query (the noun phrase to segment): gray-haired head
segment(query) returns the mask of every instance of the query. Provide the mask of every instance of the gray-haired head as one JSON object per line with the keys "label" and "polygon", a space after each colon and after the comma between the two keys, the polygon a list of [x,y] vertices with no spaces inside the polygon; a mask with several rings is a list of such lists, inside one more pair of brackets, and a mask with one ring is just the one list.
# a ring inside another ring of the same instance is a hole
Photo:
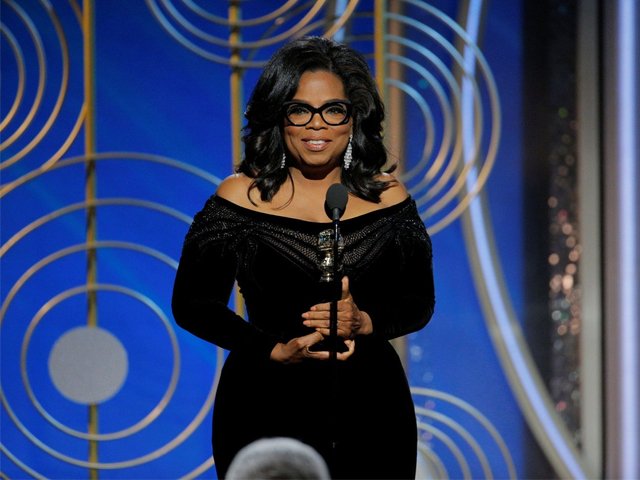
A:
{"label": "gray-haired head", "polygon": [[295,480],[330,480],[329,471],[323,458],[311,447],[297,440],[290,438],[277,437],[257,440],[239,451],[230,465],[226,476],[227,480]]}

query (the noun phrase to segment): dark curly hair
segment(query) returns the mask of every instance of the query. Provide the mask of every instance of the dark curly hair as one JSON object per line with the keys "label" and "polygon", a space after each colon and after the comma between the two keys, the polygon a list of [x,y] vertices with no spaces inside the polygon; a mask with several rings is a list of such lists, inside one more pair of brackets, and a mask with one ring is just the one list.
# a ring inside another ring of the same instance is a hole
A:
{"label": "dark curly hair", "polygon": [[262,201],[270,201],[290,174],[288,169],[279,168],[284,151],[282,106],[284,102],[291,100],[296,93],[301,75],[309,71],[328,71],[338,76],[342,81],[348,98],[353,106],[353,118],[352,161],[350,170],[342,169],[342,182],[353,194],[370,201],[379,202],[381,193],[390,185],[377,179],[387,161],[387,153],[382,140],[382,123],[384,119],[384,107],[365,59],[360,54],[343,44],[321,37],[304,37],[286,44],[271,58],[261,75],[251,95],[245,115],[247,123],[243,130],[243,141],[245,145],[244,158],[236,170],[254,179],[251,188],[258,188]]}

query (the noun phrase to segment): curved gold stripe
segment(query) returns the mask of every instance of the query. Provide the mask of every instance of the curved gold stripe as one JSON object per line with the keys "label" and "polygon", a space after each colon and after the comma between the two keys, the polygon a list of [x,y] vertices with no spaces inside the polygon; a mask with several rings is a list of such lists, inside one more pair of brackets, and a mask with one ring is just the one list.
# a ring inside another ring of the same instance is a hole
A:
{"label": "curved gold stripe", "polygon": [[[207,34],[188,22],[169,2],[163,0],[163,4],[180,26],[185,27],[189,33],[207,42],[217,46],[230,49],[235,48],[244,49],[259,48],[272,45],[280,42],[289,38],[293,35],[301,28],[308,24],[317,14],[322,8],[327,0],[316,0],[312,5],[308,12],[298,22],[298,23],[287,30],[275,36],[266,39],[255,41],[232,43],[228,41],[217,38]],[[152,4],[156,0],[147,0],[147,3],[156,17],[162,16],[162,12]],[[175,39],[178,31],[172,32]],[[160,23],[166,28],[164,22]]]}
{"label": "curved gold stripe", "polygon": [[[152,202],[147,202],[135,199],[107,199],[105,200],[96,200],[95,204],[105,204],[109,202],[123,204],[135,204],[135,206],[146,206],[153,205],[156,209],[160,209],[169,214],[188,223],[189,218],[170,208],[161,206]],[[176,162],[162,157],[158,158],[152,156],[148,158],[144,155],[139,156],[145,160],[151,160],[165,165],[176,166],[184,166]],[[216,376],[214,380],[214,384],[209,398],[213,398],[222,363],[223,352],[219,350],[218,354],[219,362],[216,367]],[[190,436],[189,427],[171,443],[165,447],[165,451],[177,443],[180,443]],[[207,180],[216,180],[204,172],[199,171],[198,169],[188,168],[187,170],[191,173],[199,174]],[[80,163],[81,158],[78,158],[71,162],[66,161],[66,165],[58,165],[55,169],[75,163]],[[203,408],[201,417],[206,415],[207,411],[211,406],[209,402]],[[141,460],[139,459],[133,462],[150,461],[150,457],[147,456]],[[117,465],[127,465],[121,463],[114,466],[109,466],[104,468],[121,468]],[[43,223],[45,218],[36,223]],[[98,463],[94,465],[101,468]],[[76,209],[79,206],[75,205]],[[133,464],[129,461],[128,464]]]}
{"label": "curved gold stripe", "polygon": [[[7,449],[5,448],[4,444],[0,441],[0,451],[8,457],[11,461],[25,472],[35,479],[41,480],[45,480],[47,478],[45,476],[34,470],[20,460]],[[0,479],[5,480],[11,480],[2,472],[0,472]]]}
{"label": "curved gold stripe", "polygon": [[75,16],[79,24],[83,23],[82,22],[82,11],[80,6],[77,2],[76,0],[68,0],[68,2],[72,9]]}
{"label": "curved gold stripe", "polygon": [[[462,156],[462,143],[460,134],[456,135],[455,149],[452,157],[453,161],[449,162],[442,174],[438,179],[433,187],[430,187],[426,194],[418,197],[416,201],[420,206],[425,201],[433,197],[449,184],[450,180],[454,180],[453,185],[433,204],[422,213],[423,217],[430,218],[442,210],[465,189],[469,174],[475,171],[475,162],[479,159],[482,125],[482,119],[481,115],[482,107],[479,99],[480,95],[475,81],[471,80],[473,84],[475,109],[477,120],[474,124],[474,139],[473,152],[470,156],[472,161],[464,163]],[[482,187],[493,165],[493,161],[484,164],[478,177],[477,187],[472,193],[466,192],[467,197],[478,192]],[[455,113],[458,123],[457,131],[461,133],[463,120],[458,109]],[[459,202],[458,210],[463,203],[463,210],[469,203]],[[450,214],[451,219],[447,224],[460,214]],[[430,227],[431,232],[439,231],[434,227]],[[459,105],[459,99],[456,99],[455,103]]]}
{"label": "curved gold stripe", "polygon": [[[221,181],[218,177],[206,171],[187,163],[163,156],[136,152],[102,152],[90,156],[95,161],[119,161],[123,160],[134,161],[143,161],[162,165],[178,169],[194,175],[217,186]],[[58,162],[46,169],[37,169],[28,173],[17,179],[0,187],[0,199],[17,188],[38,177],[64,167],[80,164],[85,164],[88,158],[84,156],[71,157]]]}
{"label": "curved gold stripe", "polygon": [[[450,106],[444,89],[438,82],[434,75],[423,66],[411,60],[394,55],[393,60],[411,68],[423,78],[432,89],[441,106],[442,114],[444,118],[442,143],[437,155],[420,182],[411,190],[420,190],[440,173],[439,181],[423,195],[418,197],[417,202],[421,205],[427,200],[436,196],[439,191],[443,189],[456,171],[456,166],[462,162],[462,146],[458,136],[454,137],[453,118],[459,123],[460,113],[460,90],[452,75],[444,69],[442,63],[436,62],[434,57],[418,43],[395,37],[392,37],[395,41],[413,49],[426,59],[430,59],[440,74],[444,76],[453,95],[453,106]],[[425,163],[424,159],[404,175],[410,178],[417,175],[418,166]],[[453,143],[454,149],[448,166],[444,169],[447,152]],[[407,20],[407,18],[389,14],[390,18],[396,21]],[[431,126],[430,131],[435,130]]]}
{"label": "curved gold stripe", "polygon": [[[219,38],[211,36],[195,27],[177,11],[173,5],[166,0],[162,0],[165,7],[174,19],[190,33],[199,38],[218,47],[244,49],[253,49],[257,50],[300,35],[304,32],[309,30],[313,23],[313,19],[326,2],[326,0],[319,0],[315,2],[309,2],[296,10],[301,11],[311,3],[311,10],[292,27],[285,32],[274,36],[251,42],[241,42],[231,44]],[[170,21],[156,4],[157,0],[146,0],[147,5],[152,13],[164,29],[179,43],[191,51],[210,61],[234,67],[251,68],[262,68],[267,61],[239,60],[234,61],[209,51],[197,45],[183,35]],[[348,4],[345,10],[335,22],[340,29],[348,21],[348,17],[355,5]],[[196,6],[195,11],[205,18],[216,23],[219,17],[208,14]],[[287,19],[279,18],[267,32],[275,31],[279,25],[285,23]],[[326,18],[315,23],[320,28],[324,28],[327,23]],[[329,32],[334,35],[335,28],[329,27]],[[283,13],[295,10],[291,8],[283,11]],[[229,28],[238,28],[243,25],[236,25]],[[349,0],[354,3],[357,0]]]}
{"label": "curved gold stripe", "polygon": [[441,479],[446,479],[450,478],[447,470],[445,465],[435,453],[420,442],[418,444],[418,452],[422,454],[430,463],[434,467],[435,473],[432,478]]}
{"label": "curved gold stripe", "polygon": [[70,213],[91,207],[114,206],[133,206],[157,211],[173,217],[189,225],[193,218],[172,208],[153,202],[130,198],[106,198],[104,199],[98,199],[88,202],[79,202],[62,208],[40,217],[24,227],[13,235],[13,236],[0,246],[0,258],[6,254],[16,244],[30,233],[51,221]]}
{"label": "curved gold stripe", "polygon": [[186,474],[179,479],[182,480],[191,480],[199,478],[203,475],[209,470],[213,468],[215,464],[213,457],[209,457],[208,459],[196,468]]}
{"label": "curved gold stripe", "polygon": [[[481,141],[478,128],[474,137],[473,153],[472,157],[475,162],[465,163],[463,153],[463,146],[460,133],[462,130],[462,116],[460,110],[460,98],[455,98],[456,110],[452,115],[457,123],[453,152],[451,156],[451,160],[440,173],[436,180],[435,184],[427,189],[426,193],[418,197],[417,202],[420,206],[428,200],[432,199],[448,186],[453,178],[454,184],[433,204],[427,209],[425,215],[432,216],[440,211],[454,199],[457,197],[460,192],[464,188],[467,177],[479,155]],[[440,168],[436,169],[436,162],[425,175],[425,179],[430,177],[435,178],[433,170],[439,172]],[[481,105],[477,95],[474,98],[477,110],[481,110]],[[474,82],[474,90],[477,90]],[[454,135],[453,129],[450,135]]]}
{"label": "curved gold stripe", "polygon": [[[304,27],[300,28],[296,33],[296,37],[299,37],[311,34],[313,35],[315,30],[325,28],[328,23],[326,19],[321,18],[308,24]],[[322,34],[324,37],[331,38],[326,32]],[[344,23],[349,20],[346,17]],[[332,32],[332,35],[334,35],[338,32]],[[265,60],[262,65],[266,64]],[[339,18],[343,18],[342,16]],[[331,29],[327,30],[330,31]]]}
{"label": "curved gold stripe", "polygon": [[85,123],[86,115],[86,105],[83,104],[74,124],[67,138],[56,152],[52,154],[50,158],[39,168],[44,169],[48,169],[53,164],[57,162],[66,154],[77,138],[81,129]]}
{"label": "curved gold stripe", "polygon": [[[68,91],[70,63],[68,46],[65,35],[59,20],[53,9],[46,9],[54,27],[60,46],[62,61],[61,71],[62,75],[61,81],[56,100],[52,110],[47,119],[42,127],[30,142],[18,152],[0,165],[0,168],[4,168],[17,162],[33,150],[50,131],[60,112]],[[18,130],[0,146],[0,148],[11,145],[26,129],[28,125],[27,122],[20,127],[25,127]],[[29,124],[36,113],[37,112],[33,109],[29,116]],[[42,77],[43,83],[44,82],[44,72]],[[44,93],[44,83],[42,89]]]}
{"label": "curved gold stripe", "polygon": [[217,16],[206,11],[196,4],[191,0],[183,0],[184,4],[201,17],[213,23],[229,27],[245,27],[254,26],[274,21],[296,4],[300,0],[287,0],[284,4],[268,14],[258,17],[243,20],[239,18],[225,18]]}
{"label": "curved gold stripe", "polygon": [[16,113],[23,98],[24,94],[26,79],[26,70],[23,53],[17,41],[11,32],[0,23],[0,27],[1,33],[7,37],[7,42],[13,52],[17,67],[18,76],[17,81],[17,90],[11,106],[8,110],[5,117],[0,120],[0,133],[12,121]]}
{"label": "curved gold stripe", "polygon": [[[203,405],[190,423],[170,441],[159,448],[147,454],[129,460],[114,462],[90,462],[74,458],[57,451],[43,442],[22,424],[14,412],[6,402],[4,392],[0,384],[0,399],[5,408],[10,419],[17,425],[24,436],[36,446],[50,455],[62,461],[81,467],[95,469],[121,469],[140,465],[157,459],[171,451],[187,440],[199,426],[209,413],[212,407],[224,357],[224,350],[217,348],[216,372],[212,386]],[[123,290],[137,296],[137,292],[116,285],[104,284],[97,284],[90,286],[83,286],[78,288],[106,289]]]}
{"label": "curved gold stripe", "polygon": [[[0,151],[13,144],[15,140],[21,136],[31,123],[39,108],[43,98],[46,79],[46,61],[43,44],[38,32],[30,18],[25,11],[12,0],[6,0],[8,4],[24,22],[35,47],[38,64],[38,84],[33,103],[23,122],[10,137],[0,143]],[[18,161],[10,158],[0,163],[0,170]]]}
{"label": "curved gold stripe", "polygon": [[462,437],[471,448],[477,457],[483,471],[483,475],[485,479],[492,479],[493,476],[489,462],[486,455],[478,443],[467,429],[463,428],[461,424],[446,416],[435,411],[424,408],[416,407],[416,413],[436,420],[448,426]]}
{"label": "curved gold stripe", "polygon": [[[133,460],[108,464],[74,461],[75,465],[79,463],[85,467],[101,469],[111,469],[122,468],[150,461],[163,455],[183,442],[190,436],[210,410],[215,395],[215,391],[224,357],[223,351],[219,350],[215,376],[211,390],[206,402],[196,418],[192,421],[190,425],[160,450]],[[164,157],[152,155],[127,152],[116,152],[112,153],[97,154],[92,157],[96,160],[110,161],[145,161],[179,169],[215,184],[220,182],[218,178],[196,167]],[[85,157],[75,157],[58,163],[48,170],[33,172],[2,188],[2,195],[9,193],[25,183],[51,171],[77,164],[84,164]],[[149,207],[151,205],[158,209],[183,221],[189,222],[190,218],[172,209],[154,203],[136,199],[107,199],[90,202],[97,206],[106,204],[110,202],[122,204],[131,204],[135,206]],[[79,206],[77,204],[71,207],[64,207],[68,210]],[[46,221],[45,216],[38,223]],[[30,432],[26,432],[28,437]]]}
{"label": "curved gold stripe", "polygon": [[451,452],[460,466],[464,479],[471,479],[472,477],[470,468],[461,450],[449,436],[435,427],[423,422],[417,422],[418,429],[428,432],[441,441]]}
{"label": "curved gold stripe", "polygon": [[90,244],[80,244],[62,249],[42,259],[24,271],[8,292],[0,308],[0,326],[2,325],[8,309],[13,299],[28,280],[43,267],[54,261],[71,254],[83,251],[89,248],[97,249],[102,248],[120,248],[127,249],[144,253],[159,260],[175,269],[177,268],[177,262],[169,257],[159,252],[148,247],[127,242],[107,241],[101,241]]}
{"label": "curved gold stripe", "polygon": [[[147,297],[141,294],[122,287],[112,286],[104,286],[99,288],[89,285],[67,289],[55,296],[44,304],[29,323],[21,346],[20,363],[21,374],[27,395],[35,408],[46,421],[61,431],[71,436],[95,442],[120,439],[134,434],[146,428],[158,418],[164,411],[175,393],[180,374],[181,357],[176,335],[168,318],[157,305]],[[32,335],[44,317],[59,304],[72,297],[81,294],[86,294],[91,289],[95,290],[115,292],[127,295],[140,301],[156,313],[159,317],[169,336],[173,357],[173,364],[170,380],[165,391],[159,400],[144,417],[129,427],[113,432],[102,434],[91,428],[84,432],[66,426],[52,416],[41,404],[32,390],[27,370],[28,350]],[[67,249],[48,256],[30,269],[31,276],[50,263],[71,254],[84,251],[87,245],[80,245],[81,248]],[[20,278],[25,283],[29,278]],[[16,284],[19,290],[21,285]]]}
{"label": "curved gold stripe", "polygon": [[[421,190],[440,174],[440,180],[424,194],[416,198],[419,207],[428,200],[436,196],[454,174],[457,164],[462,162],[462,143],[457,139],[454,143],[454,115],[457,121],[460,115],[458,86],[449,79],[449,86],[453,93],[454,107],[450,106],[444,90],[437,82],[434,76],[422,66],[411,60],[391,54],[388,59],[399,63],[420,75],[432,88],[439,102],[443,119],[443,139],[434,160],[423,175],[422,180],[410,189],[412,195]],[[403,178],[411,179],[418,176],[419,170],[427,165],[428,157],[432,150],[435,142],[435,129],[433,115],[428,115],[428,107],[417,91],[413,90],[407,85],[394,79],[387,79],[386,83],[398,87],[411,95],[425,115],[425,124],[427,140],[422,156],[418,164],[402,174]],[[447,154],[453,143],[454,147],[448,168],[446,162]],[[416,43],[403,41],[402,44],[406,46],[418,46]]]}
{"label": "curved gold stripe", "polygon": [[[442,170],[449,145],[454,144],[454,151],[451,156],[451,160],[434,187],[430,188],[424,195],[416,197],[419,206],[435,196],[439,191],[443,189],[454,175],[458,165],[463,163],[462,154],[462,143],[459,135],[455,136],[455,143],[451,141],[455,134],[451,123],[454,115],[459,126],[461,117],[460,104],[460,90],[459,86],[451,74],[440,60],[423,46],[418,43],[402,38],[388,36],[389,40],[393,39],[397,42],[411,48],[435,66],[437,71],[445,77],[453,95],[454,108],[449,107],[444,89],[440,86],[431,72],[413,61],[397,56],[392,57],[397,61],[411,67],[422,76],[425,81],[433,88],[441,106],[445,121],[442,146],[438,155],[424,176],[422,181],[411,190],[420,189],[430,180],[436,178],[436,174]],[[391,20],[418,29],[438,43],[452,56],[456,65],[464,61],[452,44],[442,36],[437,35],[424,25],[411,18],[401,15],[390,13],[386,15]],[[474,79],[469,80],[473,82],[474,92],[480,92]],[[405,175],[417,174],[414,168]],[[479,106],[479,93],[474,98]],[[480,148],[476,146],[476,152]],[[475,145],[479,145],[478,140]]]}
{"label": "curved gold stripe", "polygon": [[[443,212],[443,217],[435,219],[433,224],[428,225],[430,232],[435,233],[444,228],[457,218],[468,207],[470,202],[482,189],[495,162],[498,141],[500,136],[501,120],[497,88],[490,70],[480,50],[463,28],[445,14],[431,5],[415,0],[402,0],[406,3],[417,7],[446,25],[466,48],[473,53],[487,90],[492,121],[486,153],[481,153],[482,135],[482,97],[475,76],[465,74],[465,79],[471,82],[474,93],[472,100],[475,104],[473,126],[473,153],[466,156],[466,160],[462,158],[462,139],[461,134],[456,135],[455,155],[433,187],[429,188],[426,193],[416,196],[417,204],[422,205],[434,198],[435,203],[420,211],[422,218],[427,221],[434,218],[438,212]],[[441,35],[427,25],[409,17],[389,12],[385,15],[388,19],[407,24],[430,37],[450,54],[454,60],[454,64],[464,69],[465,61],[457,49],[445,36]],[[458,100],[459,89],[452,89],[457,106],[455,113],[459,128],[463,121]],[[415,49],[424,56],[424,48],[416,43]],[[437,193],[447,187],[442,198],[435,198]],[[420,184],[425,185],[431,174],[427,173]],[[475,186],[467,188],[472,174]],[[447,209],[456,198],[458,203]],[[477,166],[480,160],[485,160],[481,166]],[[449,185],[452,179],[454,184]]]}
{"label": "curved gold stripe", "polygon": [[332,26],[329,30],[325,31],[324,36],[330,38],[334,36],[346,23],[350,19],[358,4],[360,0],[349,0],[349,2],[345,8],[342,14],[336,22]]}
{"label": "curved gold stripe", "polygon": [[417,387],[411,387],[411,393],[439,399],[452,404],[469,414],[482,425],[492,438],[502,453],[503,459],[508,469],[510,478],[517,478],[516,469],[509,451],[504,440],[498,431],[490,421],[476,408],[467,402],[450,394],[440,391],[432,389]]}
{"label": "curved gold stripe", "polygon": [[[132,434],[148,426],[165,408],[176,389],[178,378],[180,361],[179,351],[176,339],[168,319],[159,309],[155,308],[147,297],[135,296],[159,314],[170,336],[174,354],[175,361],[170,383],[163,397],[147,416],[133,426],[118,432],[100,435],[95,432],[85,433],[66,427],[49,415],[34,396],[27,377],[26,367],[22,368],[23,379],[28,395],[36,409],[53,425],[64,432],[77,437],[92,440],[113,440]],[[6,313],[14,297],[29,279],[44,267],[59,259],[88,249],[115,248],[137,251],[158,259],[173,269],[177,269],[177,262],[169,257],[153,249],[141,245],[125,242],[103,241],[92,245],[82,244],[65,248],[46,257],[27,269],[11,288],[0,310],[0,326],[3,321]],[[23,344],[21,360],[21,365],[26,366],[26,351],[24,342],[28,341],[33,331],[42,317],[56,304],[70,296],[58,295],[55,299],[49,302],[47,309],[38,313],[36,320],[30,323]]]}

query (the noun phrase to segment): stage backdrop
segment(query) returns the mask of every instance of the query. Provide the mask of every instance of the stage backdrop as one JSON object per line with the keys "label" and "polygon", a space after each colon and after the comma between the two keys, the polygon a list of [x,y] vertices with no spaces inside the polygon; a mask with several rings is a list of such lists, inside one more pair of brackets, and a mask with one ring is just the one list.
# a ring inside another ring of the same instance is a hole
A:
{"label": "stage backdrop", "polygon": [[[331,35],[365,53],[388,105],[387,144],[433,238],[437,304],[433,321],[422,331],[395,343],[404,358],[414,396],[420,431],[418,464],[419,478],[520,478],[554,471],[563,476],[580,476],[586,471],[577,449],[579,426],[569,425],[559,414],[579,401],[575,368],[564,369],[567,401],[551,397],[525,340],[526,242],[523,192],[527,182],[523,149],[523,8],[520,1],[291,1],[85,0],[2,0],[1,199],[2,203],[1,406],[0,462],[4,478],[188,478],[216,476],[210,450],[211,409],[225,352],[177,328],[170,313],[171,289],[182,242],[191,219],[242,155],[239,136],[246,99],[266,58],[288,39],[304,34]],[[570,270],[559,277],[557,291],[571,299],[573,276]],[[578,332],[566,317],[567,328],[553,348],[560,351]],[[551,313],[543,302],[539,328],[551,330]],[[572,305],[565,302],[554,313],[564,316]],[[255,391],[256,405],[269,392]],[[571,228],[566,218],[558,228]]]}

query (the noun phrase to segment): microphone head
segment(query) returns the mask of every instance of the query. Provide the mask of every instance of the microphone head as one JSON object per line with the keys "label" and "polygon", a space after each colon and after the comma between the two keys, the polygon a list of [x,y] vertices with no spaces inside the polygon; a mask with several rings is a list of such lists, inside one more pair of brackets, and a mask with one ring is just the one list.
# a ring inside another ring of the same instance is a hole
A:
{"label": "microphone head", "polygon": [[338,220],[343,214],[346,208],[348,197],[348,191],[346,187],[339,183],[331,185],[327,191],[325,204],[325,208],[329,217],[333,220]]}

